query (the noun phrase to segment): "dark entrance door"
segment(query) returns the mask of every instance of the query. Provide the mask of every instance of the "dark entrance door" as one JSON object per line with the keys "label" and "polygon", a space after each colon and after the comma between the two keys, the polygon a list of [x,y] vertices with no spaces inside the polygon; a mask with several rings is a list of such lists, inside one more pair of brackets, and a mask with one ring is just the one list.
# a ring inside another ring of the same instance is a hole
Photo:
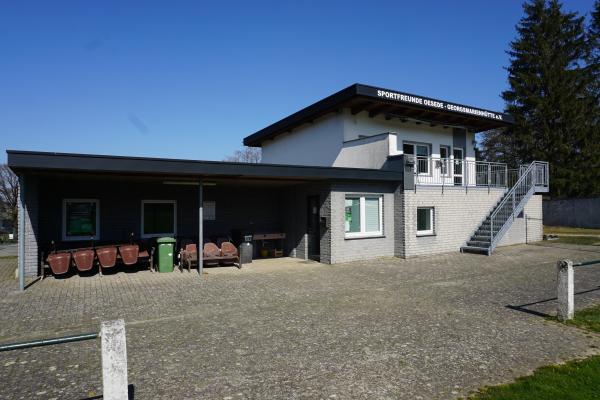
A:
{"label": "dark entrance door", "polygon": [[308,258],[315,260],[320,260],[320,229],[319,206],[319,196],[307,196],[307,236]]}

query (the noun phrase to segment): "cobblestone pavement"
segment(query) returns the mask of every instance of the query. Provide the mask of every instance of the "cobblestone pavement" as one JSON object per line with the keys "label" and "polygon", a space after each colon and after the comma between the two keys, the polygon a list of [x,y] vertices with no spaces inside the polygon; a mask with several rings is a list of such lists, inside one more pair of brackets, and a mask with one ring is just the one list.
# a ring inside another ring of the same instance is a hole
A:
{"label": "cobblestone pavement", "polygon": [[[259,398],[454,398],[484,385],[509,381],[540,366],[599,352],[600,337],[544,319],[543,315],[555,313],[555,262],[562,257],[578,260],[600,258],[600,253],[567,247],[514,246],[499,249],[492,257],[455,253],[408,260],[388,259],[331,266],[283,259],[248,265],[243,269],[209,270],[202,280],[194,273],[119,272],[113,275],[48,279],[34,284],[22,294],[15,290],[14,260],[0,260],[0,343],[97,330],[101,320],[124,318],[127,324],[129,379],[136,399],[201,398],[232,399]],[[0,353],[0,399],[90,399],[101,394],[100,341],[90,341]],[[576,270],[577,307],[600,302],[600,266]]]}

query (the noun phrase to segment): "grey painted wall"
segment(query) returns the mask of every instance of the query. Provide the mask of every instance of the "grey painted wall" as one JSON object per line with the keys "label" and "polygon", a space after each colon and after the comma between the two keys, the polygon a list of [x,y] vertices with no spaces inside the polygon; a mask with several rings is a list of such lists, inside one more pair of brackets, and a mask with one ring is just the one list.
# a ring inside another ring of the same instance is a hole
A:
{"label": "grey painted wall", "polygon": [[[395,213],[394,198],[397,185],[339,184],[333,184],[331,192],[331,263],[371,259],[388,256],[394,256],[396,252],[395,243]],[[345,207],[345,198],[346,194],[383,194],[383,236],[371,238],[356,238],[348,239],[345,235],[345,223],[344,219]]]}
{"label": "grey painted wall", "polygon": [[369,168],[376,169],[382,169],[386,163],[390,147],[390,134],[386,133],[364,138],[344,142],[342,148],[333,165],[333,166],[338,167]]}
{"label": "grey painted wall", "polygon": [[[302,184],[286,189],[285,196],[285,211],[283,217],[283,228],[286,233],[286,253],[293,257],[308,259],[308,246],[307,225],[308,221],[307,210],[307,200],[308,196],[318,195],[320,200],[319,209],[319,216],[330,220],[329,199],[329,195],[330,187],[328,183],[323,184]],[[320,240],[321,262],[329,263],[329,231],[327,225],[321,225],[320,230]]]}
{"label": "grey painted wall", "polygon": [[600,228],[600,198],[582,198],[578,199],[548,200],[543,202],[544,221],[546,225],[555,226],[562,226],[588,228]]}

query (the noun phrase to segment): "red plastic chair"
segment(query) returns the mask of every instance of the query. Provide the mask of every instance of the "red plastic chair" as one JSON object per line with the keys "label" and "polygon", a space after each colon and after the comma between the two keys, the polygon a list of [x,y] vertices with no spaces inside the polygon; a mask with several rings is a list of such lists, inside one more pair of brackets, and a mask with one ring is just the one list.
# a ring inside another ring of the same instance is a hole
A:
{"label": "red plastic chair", "polygon": [[136,243],[135,245],[125,245],[119,246],[119,253],[124,264],[127,265],[132,265],[137,263],[139,255],[139,247]]}
{"label": "red plastic chair", "polygon": [[95,256],[94,251],[90,249],[84,250],[78,250],[73,252],[73,257],[75,265],[78,271],[83,272],[88,271],[92,269]]}
{"label": "red plastic chair", "polygon": [[100,267],[103,268],[113,268],[116,264],[117,258],[117,254],[118,250],[116,246],[112,247],[104,247],[96,249],[96,253]]}
{"label": "red plastic chair", "polygon": [[49,255],[46,259],[54,275],[61,275],[67,273],[69,269],[71,262],[71,253],[67,252],[62,253],[54,253]]}

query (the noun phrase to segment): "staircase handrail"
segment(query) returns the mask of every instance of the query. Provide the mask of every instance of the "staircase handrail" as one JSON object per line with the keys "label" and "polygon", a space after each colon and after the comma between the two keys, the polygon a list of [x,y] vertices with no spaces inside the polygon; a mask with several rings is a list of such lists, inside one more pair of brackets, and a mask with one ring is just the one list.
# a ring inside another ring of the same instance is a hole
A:
{"label": "staircase handrail", "polygon": [[[507,193],[501,201],[495,208],[490,217],[490,245],[493,249],[494,241],[494,237],[500,235],[502,232],[502,228],[508,221],[510,217],[514,217],[515,210],[518,208],[514,201],[515,193],[517,189],[523,186],[523,182],[527,182],[527,181],[531,174],[531,180],[527,192],[537,185],[536,177],[533,173],[539,165],[542,165],[546,170],[548,163],[544,162],[533,161],[528,165],[523,173],[521,173],[519,178]],[[510,216],[503,222],[497,235],[494,234],[494,220],[497,215],[503,208],[510,199],[513,201],[513,205]],[[544,182],[540,182],[541,185],[547,185],[546,178],[542,178]],[[545,175],[547,178],[547,174],[545,171]]]}

